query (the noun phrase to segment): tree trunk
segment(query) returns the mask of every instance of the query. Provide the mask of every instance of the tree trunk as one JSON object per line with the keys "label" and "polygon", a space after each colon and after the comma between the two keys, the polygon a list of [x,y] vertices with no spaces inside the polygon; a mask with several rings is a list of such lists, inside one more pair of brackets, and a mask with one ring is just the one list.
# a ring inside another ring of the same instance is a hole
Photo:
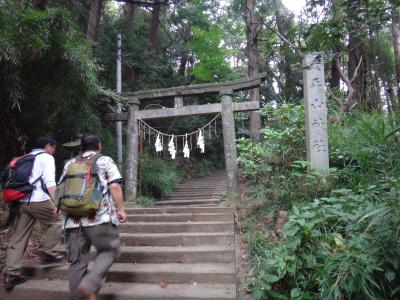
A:
{"label": "tree trunk", "polygon": [[[128,2],[126,2],[123,9],[125,22],[123,30],[124,34],[124,36],[128,39],[132,36],[131,34],[131,30],[134,17],[135,8],[135,4]],[[134,88],[135,84],[137,70],[136,70],[131,66],[125,63],[122,67],[123,71],[123,80],[126,85],[132,89]]]}
{"label": "tree trunk", "polygon": [[[362,106],[366,96],[366,66],[367,68],[366,59],[363,49],[363,42],[362,37],[367,35],[366,33],[360,32],[360,28],[358,27],[357,22],[352,22],[348,29],[349,31],[349,42],[348,47],[349,51],[348,70],[348,76],[354,89],[353,97],[349,101],[355,100]],[[355,1],[351,1],[348,12],[350,17],[357,19],[357,15],[359,11],[359,6],[360,0]]]}
{"label": "tree trunk", "polygon": [[[331,89],[333,90],[337,89],[338,91],[340,88],[340,72],[337,67],[337,65],[334,58],[333,60],[332,58],[331,65],[331,77],[329,83]],[[338,47],[337,46],[334,50],[334,54],[335,52],[336,56],[339,51]]]}
{"label": "tree trunk", "polygon": [[151,26],[150,30],[149,39],[150,45],[153,51],[156,49],[157,34],[159,25],[159,20],[161,5],[156,3],[156,4],[153,5],[152,14]]}
{"label": "tree trunk", "polygon": [[377,56],[376,49],[374,41],[374,31],[373,27],[369,24],[369,37],[370,51],[368,67],[371,78],[371,82],[370,87],[371,92],[370,92],[367,103],[369,108],[373,110],[381,110],[381,87],[379,81],[379,71],[377,61],[376,62]]}
{"label": "tree trunk", "polygon": [[15,0],[14,2],[15,6],[20,7],[22,3],[22,0]]}
{"label": "tree trunk", "polygon": [[[247,49],[248,53],[248,76],[254,75],[259,73],[259,68],[258,61],[259,57],[258,44],[258,38],[257,25],[255,15],[255,0],[246,0],[245,14],[246,26]],[[250,135],[253,141],[257,141],[260,139],[261,121],[261,116],[259,112],[255,111],[250,114]],[[250,90],[250,100],[260,102],[260,95],[259,88]]]}
{"label": "tree trunk", "polygon": [[390,113],[391,112],[393,111],[393,107],[396,106],[395,96],[393,92],[393,88],[392,84],[389,79],[389,81],[383,83],[385,88],[386,96],[387,109]]}
{"label": "tree trunk", "polygon": [[[44,10],[46,5],[46,0],[34,0],[33,2],[33,6],[35,9]],[[18,2],[21,3],[21,1]]]}
{"label": "tree trunk", "polygon": [[88,22],[87,32],[86,33],[86,38],[93,43],[97,42],[97,37],[100,23],[102,7],[102,0],[91,0],[90,11]]}
{"label": "tree trunk", "polygon": [[[290,99],[296,96],[296,92],[296,80],[295,80],[291,64],[290,65],[291,59],[291,52],[290,48],[288,48],[286,44],[281,44],[280,49],[280,53],[282,60],[278,67],[280,71],[284,76],[284,87],[282,90],[285,99]],[[284,16],[275,2],[276,7],[275,12],[276,21],[277,27],[279,34],[289,41],[290,37],[287,34],[287,21]]]}
{"label": "tree trunk", "polygon": [[134,12],[135,7],[133,3],[127,2],[124,7],[124,12],[125,26],[124,30],[127,31],[131,26],[133,18]]}
{"label": "tree trunk", "polygon": [[[397,93],[397,104],[400,100],[400,9],[396,7],[395,6],[392,10],[392,28],[393,44],[395,60],[396,81],[397,85],[396,87]],[[398,105],[392,109],[398,110],[400,109]]]}
{"label": "tree trunk", "polygon": [[352,82],[352,85],[355,91],[353,96],[355,100],[359,103],[361,103],[365,96],[365,86],[366,88],[365,79],[365,65],[366,67],[365,59],[362,48],[362,41],[358,38],[356,33],[351,32],[349,36],[349,46],[348,44],[349,52],[348,71],[349,77]]}
{"label": "tree trunk", "polygon": [[190,40],[190,36],[191,24],[189,20],[187,20],[187,22],[183,24],[183,28],[182,28],[184,36],[184,42],[183,46],[184,52],[182,53],[180,67],[179,66],[178,74],[181,76],[185,76],[186,67],[188,60],[188,52],[186,51],[187,47],[187,43],[188,44]]}

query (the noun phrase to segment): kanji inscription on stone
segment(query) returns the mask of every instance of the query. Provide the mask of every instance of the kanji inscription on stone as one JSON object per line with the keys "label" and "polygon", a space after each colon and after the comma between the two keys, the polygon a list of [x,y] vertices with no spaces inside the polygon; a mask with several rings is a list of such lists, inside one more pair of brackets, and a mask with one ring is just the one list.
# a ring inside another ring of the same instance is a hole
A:
{"label": "kanji inscription on stone", "polygon": [[312,145],[314,149],[318,152],[327,152],[327,150],[328,150],[326,145],[322,139],[318,140],[314,140],[313,142],[313,145]]}
{"label": "kanji inscription on stone", "polygon": [[322,118],[316,119],[318,118],[315,118],[312,123],[312,126],[316,128],[326,128],[326,123]]}
{"label": "kanji inscription on stone", "polygon": [[325,84],[324,67],[322,57],[322,55],[318,53],[311,53],[305,55],[303,62],[304,69],[303,70],[304,95],[306,134],[307,158],[312,168],[324,169],[329,168],[329,159],[327,125],[327,116],[326,99]]}
{"label": "kanji inscription on stone", "polygon": [[311,107],[315,109],[323,109],[325,106],[325,102],[319,99],[314,99],[313,103],[312,101],[311,103]]}

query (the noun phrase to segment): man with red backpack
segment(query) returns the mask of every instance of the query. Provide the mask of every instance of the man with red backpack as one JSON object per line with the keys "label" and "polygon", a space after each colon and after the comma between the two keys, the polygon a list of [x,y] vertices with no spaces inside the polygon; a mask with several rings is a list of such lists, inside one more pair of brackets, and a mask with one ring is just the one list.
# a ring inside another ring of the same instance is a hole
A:
{"label": "man with red backpack", "polygon": [[[39,251],[39,256],[43,264],[59,263],[63,261],[64,257],[60,241],[61,227],[61,217],[53,202],[56,185],[55,178],[55,164],[53,155],[56,148],[56,142],[52,137],[44,136],[36,140],[35,147],[29,154],[17,159],[13,170],[18,174],[19,168],[26,172],[31,173],[26,182],[20,182],[13,176],[9,177],[16,182],[8,186],[7,182],[3,194],[4,200],[12,199],[8,202],[15,206],[16,210],[16,214],[12,224],[12,233],[7,251],[6,265],[3,271],[4,275],[4,286],[6,290],[12,290],[14,286],[25,282],[24,278],[20,276],[20,271],[24,254],[36,220],[47,226],[45,240]],[[30,160],[30,165],[25,162]]]}

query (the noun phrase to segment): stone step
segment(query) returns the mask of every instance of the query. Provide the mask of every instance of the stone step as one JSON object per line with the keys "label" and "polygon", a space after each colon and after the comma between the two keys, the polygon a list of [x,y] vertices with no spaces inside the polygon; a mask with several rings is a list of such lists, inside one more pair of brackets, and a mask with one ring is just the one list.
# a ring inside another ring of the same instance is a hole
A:
{"label": "stone step", "polygon": [[[202,245],[200,246],[183,246],[179,247],[167,246],[140,246],[130,247],[126,246],[121,248],[121,254],[117,261],[123,263],[231,263],[235,261],[234,246],[208,246]],[[92,251],[92,257],[94,257],[95,251]]]}
{"label": "stone step", "polygon": [[[233,263],[229,264],[220,264],[216,263],[204,264],[176,264],[172,263],[158,264],[140,264],[114,263],[107,274],[107,282],[131,282],[154,283],[166,282],[171,283],[186,283],[231,284],[235,284],[236,280],[235,267]],[[42,266],[38,266],[24,267],[23,274],[29,277],[55,279],[59,279],[68,280],[68,274],[69,266],[67,265],[57,268],[46,268]],[[93,267],[93,262],[89,266],[89,270]]]}
{"label": "stone step", "polygon": [[129,202],[126,205],[126,214],[159,214],[192,213],[233,213],[233,208],[229,207],[195,207],[197,206],[189,207],[185,207],[187,206],[181,207],[177,206],[169,207],[165,207],[143,208],[137,208],[129,207]]}
{"label": "stone step", "polygon": [[190,232],[186,233],[120,233],[121,241],[123,245],[130,246],[187,246],[210,245],[217,245],[232,246],[234,242],[234,236],[233,232]]}
{"label": "stone step", "polygon": [[227,190],[227,185],[217,185],[213,182],[207,182],[209,183],[199,184],[191,184],[177,185],[175,189],[178,190],[184,189],[197,190],[203,189],[207,191],[210,190]]}
{"label": "stone step", "polygon": [[118,228],[119,232],[124,233],[128,232],[131,233],[163,233],[170,232],[168,233],[185,232],[221,232],[229,231],[234,232],[233,220],[230,222],[221,222],[215,221],[211,222],[129,222],[119,225]]}
{"label": "stone step", "polygon": [[203,189],[206,191],[226,191],[228,187],[226,186],[228,185],[216,185],[212,183],[208,183],[210,184],[205,184],[200,186],[198,185],[183,185],[183,184],[175,186],[174,192],[177,191],[184,190],[182,191],[192,190],[197,191],[201,189]]}
{"label": "stone step", "polygon": [[226,180],[222,180],[219,178],[215,178],[213,179],[196,182],[185,182],[177,184],[176,187],[187,186],[194,187],[205,186],[209,188],[220,187],[227,187]]}
{"label": "stone step", "polygon": [[182,199],[184,200],[167,200],[157,201],[156,204],[158,206],[178,205],[183,205],[210,204],[217,205],[220,203],[220,199],[212,199],[190,200],[191,199],[186,200]]}
{"label": "stone step", "polygon": [[203,200],[212,201],[217,201],[217,202],[221,201],[222,196],[220,195],[194,195],[190,196],[172,195],[167,197],[166,197],[161,200],[156,202],[157,203],[163,201],[177,201],[181,200],[188,201],[205,201]]}
{"label": "stone step", "polygon": [[174,193],[164,198],[175,197],[184,197],[203,198],[211,198],[209,197],[216,198],[220,198],[222,195],[222,193],[214,192],[203,192],[205,193],[197,192],[183,192],[175,193],[174,191]]}
{"label": "stone step", "polygon": [[[208,284],[167,284],[163,285],[159,284],[141,283],[114,283],[105,283],[100,291],[99,300],[186,300],[232,300],[236,299],[236,289],[235,285]],[[16,286],[11,293],[5,293],[1,284],[0,293],[0,299],[9,300],[68,300],[68,281],[64,280],[30,280],[23,284]]]}
{"label": "stone step", "polygon": [[215,190],[219,190],[222,191],[227,190],[227,185],[216,184],[211,182],[212,183],[207,183],[202,185],[192,184],[191,185],[185,184],[180,184],[175,187],[174,192],[178,190],[198,190],[203,189],[207,191]]}
{"label": "stone step", "polygon": [[169,195],[164,197],[164,198],[175,197],[186,197],[205,198],[211,198],[209,197],[216,198],[221,198],[224,194],[224,192],[216,192],[212,191],[208,192],[203,192],[205,193],[199,192],[194,191],[192,192],[181,192],[173,193]]}
{"label": "stone step", "polygon": [[171,195],[162,199],[161,201],[172,200],[211,200],[220,201],[222,197],[222,195]]}
{"label": "stone step", "polygon": [[182,214],[177,213],[178,214],[128,214],[128,220],[134,222],[183,222],[190,221],[194,222],[215,221],[233,221],[233,214],[229,213],[180,213]]}
{"label": "stone step", "polygon": [[169,205],[167,204],[176,205],[184,205],[188,204],[193,205],[197,204],[201,205],[206,204],[211,204],[215,206],[219,205],[221,202],[221,198],[219,197],[220,198],[212,197],[214,198],[206,197],[200,198],[180,197],[172,197],[170,198],[166,198],[162,200],[155,202],[156,206],[159,205]]}

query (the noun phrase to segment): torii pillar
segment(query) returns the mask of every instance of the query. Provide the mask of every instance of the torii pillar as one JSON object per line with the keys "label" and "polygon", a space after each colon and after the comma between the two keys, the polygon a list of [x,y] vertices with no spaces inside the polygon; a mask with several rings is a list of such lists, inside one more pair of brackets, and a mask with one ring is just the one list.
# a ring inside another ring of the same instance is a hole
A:
{"label": "torii pillar", "polygon": [[125,184],[126,184],[125,191],[125,201],[130,202],[136,201],[137,193],[137,181],[138,161],[139,157],[138,148],[138,124],[136,115],[139,110],[139,106],[140,102],[137,97],[128,97],[129,108],[128,109],[128,120],[127,143],[127,152],[126,163]]}
{"label": "torii pillar", "polygon": [[228,192],[237,194],[239,190],[238,185],[238,170],[237,159],[236,140],[235,125],[233,107],[232,102],[233,90],[220,90],[221,102],[221,109],[223,129],[224,151],[225,159],[225,163],[227,178],[227,182]]}

